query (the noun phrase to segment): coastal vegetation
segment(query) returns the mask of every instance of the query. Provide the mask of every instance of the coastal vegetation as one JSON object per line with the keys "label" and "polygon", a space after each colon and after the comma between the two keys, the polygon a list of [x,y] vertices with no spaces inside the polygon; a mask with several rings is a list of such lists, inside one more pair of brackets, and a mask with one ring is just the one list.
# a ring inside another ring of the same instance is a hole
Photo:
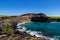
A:
{"label": "coastal vegetation", "polygon": [[4,32],[11,34],[15,32],[14,31],[12,27],[6,27],[4,30]]}
{"label": "coastal vegetation", "polygon": [[49,17],[51,20],[52,21],[60,22],[60,16],[49,16]]}

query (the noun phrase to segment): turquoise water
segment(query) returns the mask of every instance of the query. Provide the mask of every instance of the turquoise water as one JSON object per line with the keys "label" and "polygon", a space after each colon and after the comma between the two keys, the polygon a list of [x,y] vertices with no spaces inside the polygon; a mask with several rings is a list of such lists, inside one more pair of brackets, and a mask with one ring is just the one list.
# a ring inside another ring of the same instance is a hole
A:
{"label": "turquoise water", "polygon": [[56,36],[60,36],[60,22],[53,22],[47,23],[35,22],[30,22],[32,23],[27,23],[23,25],[28,29],[26,30],[38,31],[42,32],[43,35],[51,37]]}

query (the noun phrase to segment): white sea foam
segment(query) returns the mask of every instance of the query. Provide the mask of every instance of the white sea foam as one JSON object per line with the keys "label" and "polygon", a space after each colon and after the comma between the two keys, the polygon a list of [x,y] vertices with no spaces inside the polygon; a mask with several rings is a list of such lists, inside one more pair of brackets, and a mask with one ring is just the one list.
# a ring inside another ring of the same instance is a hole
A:
{"label": "white sea foam", "polygon": [[21,28],[17,27],[19,28],[15,29],[21,32],[25,32],[26,30],[26,28],[24,27],[19,27]]}
{"label": "white sea foam", "polygon": [[25,32],[29,34],[30,34],[30,35],[38,37],[42,37],[42,32],[40,32],[28,30],[28,31]]}
{"label": "white sea foam", "polygon": [[[60,40],[55,37],[52,38],[44,36],[42,33],[42,32],[35,31],[29,30],[27,30],[27,28],[23,26],[20,25],[25,24],[25,22],[17,24],[17,29],[16,30],[21,32],[25,32],[31,35],[31,36],[42,37],[46,39],[47,40]],[[60,36],[59,35],[59,37],[60,37]]]}
{"label": "white sea foam", "polygon": [[26,30],[27,29],[23,26],[20,25],[25,24],[25,22],[17,24],[17,26],[16,30],[21,32],[25,32]]}

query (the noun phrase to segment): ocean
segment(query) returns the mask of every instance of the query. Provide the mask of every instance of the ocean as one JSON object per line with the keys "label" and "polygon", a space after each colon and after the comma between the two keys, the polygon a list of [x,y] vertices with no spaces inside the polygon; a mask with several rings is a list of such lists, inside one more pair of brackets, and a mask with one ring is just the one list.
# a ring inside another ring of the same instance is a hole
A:
{"label": "ocean", "polygon": [[23,26],[26,32],[27,33],[33,36],[40,37],[44,37],[48,40],[60,40],[60,22],[52,22],[48,23],[36,22],[29,22],[31,23],[27,23],[19,26]]}

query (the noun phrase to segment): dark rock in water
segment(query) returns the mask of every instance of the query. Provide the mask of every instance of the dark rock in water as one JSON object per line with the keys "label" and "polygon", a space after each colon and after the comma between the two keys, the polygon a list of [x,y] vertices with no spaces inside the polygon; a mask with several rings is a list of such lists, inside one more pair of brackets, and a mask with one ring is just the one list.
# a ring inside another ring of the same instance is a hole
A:
{"label": "dark rock in water", "polygon": [[32,16],[31,21],[36,22],[50,22],[49,18],[44,14],[42,13],[38,13],[40,14],[36,14],[33,18]]}

